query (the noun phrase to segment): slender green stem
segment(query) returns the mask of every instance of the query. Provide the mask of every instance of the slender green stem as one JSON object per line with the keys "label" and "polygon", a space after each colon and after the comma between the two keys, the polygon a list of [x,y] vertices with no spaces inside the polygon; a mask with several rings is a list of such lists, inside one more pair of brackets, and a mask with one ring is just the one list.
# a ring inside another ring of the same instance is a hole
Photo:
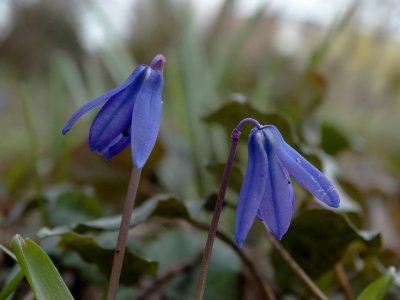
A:
{"label": "slender green stem", "polygon": [[300,266],[292,257],[289,253],[275,237],[271,233],[267,227],[266,229],[267,237],[275,249],[286,263],[292,270],[303,282],[317,299],[322,300],[329,300],[327,296],[319,289],[311,279]]}
{"label": "slender green stem", "polygon": [[15,253],[13,253],[6,247],[4,245],[0,244],[0,250],[4,252],[15,261],[17,262],[17,260],[14,254]]}
{"label": "slender green stem", "polygon": [[34,178],[33,176],[36,192],[36,197],[42,220],[45,225],[47,222],[47,218],[45,208],[45,200],[43,196],[43,192],[42,183],[38,169],[38,153],[37,136],[34,129],[31,111],[29,105],[29,98],[27,90],[25,85],[20,85],[21,93],[23,113],[24,120],[26,129],[28,136],[30,150],[31,156],[32,169],[34,173]]}
{"label": "slender green stem", "polygon": [[[217,230],[216,233],[216,237],[223,242],[229,246],[240,258],[244,264],[248,269],[250,273],[254,278],[255,281],[259,287],[264,299],[269,300],[274,300],[276,299],[272,290],[267,281],[263,279],[261,275],[258,271],[257,268],[243,250],[239,248],[233,240],[228,236],[222,232]],[[191,225],[197,228],[202,230],[209,231],[209,226],[201,222],[192,219],[190,222]]]}
{"label": "slender green stem", "polygon": [[130,222],[135,200],[141,173],[141,169],[137,169],[133,167],[130,178],[127,194],[125,200],[119,232],[118,239],[115,251],[112,269],[109,283],[107,300],[115,300],[119,283],[120,276],[126,247],[126,244]]}

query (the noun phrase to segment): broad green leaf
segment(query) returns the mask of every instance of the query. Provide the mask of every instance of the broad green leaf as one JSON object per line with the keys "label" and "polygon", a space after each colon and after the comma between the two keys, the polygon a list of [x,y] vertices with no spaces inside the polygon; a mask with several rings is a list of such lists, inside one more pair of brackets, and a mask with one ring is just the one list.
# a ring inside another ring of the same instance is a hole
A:
{"label": "broad green leaf", "polygon": [[[356,230],[345,217],[329,210],[319,209],[305,211],[294,219],[289,230],[282,240],[283,245],[306,272],[309,275],[313,278],[317,278],[324,273],[332,268],[342,257],[350,244],[357,241],[372,251],[379,249],[381,245],[381,238],[379,234],[375,232],[364,232]],[[289,278],[293,278],[291,271],[274,250],[273,255],[273,262],[276,272],[275,280],[282,286],[286,286],[291,284]]]}
{"label": "broad green leaf", "polygon": [[[261,112],[248,103],[231,100],[203,118],[204,121],[208,123],[216,123],[222,126],[229,135],[232,131],[242,119],[250,117],[259,121],[263,126],[268,124],[276,126],[285,138],[288,143],[293,144],[292,131],[289,121],[282,116],[276,113],[265,113]],[[247,135],[252,127],[250,126],[245,126],[242,131],[242,135]]]}
{"label": "broad green leaf", "polygon": [[[232,172],[230,176],[229,183],[229,187],[230,187],[237,192],[239,192],[242,184],[243,175],[242,172],[238,166],[234,165],[233,164]],[[212,173],[217,181],[217,182],[221,181],[226,164],[227,163],[211,163],[207,165],[207,169]]]}
{"label": "broad green leaf", "polygon": [[41,300],[50,300],[54,299],[63,300],[74,299],[50,258],[40,247],[29,238],[25,239],[18,235],[15,235],[11,242],[11,248],[16,256],[18,262],[35,294],[36,299]]}
{"label": "broad green leaf", "polygon": [[388,268],[384,275],[379,278],[366,287],[356,300],[381,300],[389,290],[391,287],[395,279],[396,275],[396,271],[394,267],[393,266]]}
{"label": "broad green leaf", "polygon": [[[158,195],[148,200],[143,204],[140,207],[134,208],[130,224],[131,227],[143,222],[152,217],[174,218],[188,220],[190,219],[190,212],[182,200],[176,197],[168,195]],[[77,223],[66,226],[62,226],[52,229],[44,228],[40,230],[39,235],[41,237],[53,236],[72,231],[83,233],[84,232],[96,230],[118,230],[120,225],[121,217],[119,216],[114,216],[112,217],[102,218],[90,221]]]}
{"label": "broad green leaf", "polygon": [[100,217],[102,214],[102,208],[96,200],[89,196],[81,190],[70,188],[64,189],[61,187],[57,187],[53,192],[54,196],[48,199],[48,205],[46,206],[47,218],[54,226],[62,225],[74,222],[77,222]]}
{"label": "broad green leaf", "polygon": [[335,155],[344,150],[350,147],[350,142],[348,137],[336,127],[328,123],[324,123],[321,128],[321,148],[327,153],[331,155]]}
{"label": "broad green leaf", "polygon": [[[98,268],[107,278],[111,272],[112,265],[114,254],[114,249],[107,249],[99,245],[92,237],[80,235],[72,232],[61,234],[60,246],[67,250],[72,250],[78,252],[85,261],[95,264]],[[120,282],[129,285],[136,283],[143,275],[155,275],[158,268],[158,263],[144,259],[133,253],[130,249],[126,249]]]}

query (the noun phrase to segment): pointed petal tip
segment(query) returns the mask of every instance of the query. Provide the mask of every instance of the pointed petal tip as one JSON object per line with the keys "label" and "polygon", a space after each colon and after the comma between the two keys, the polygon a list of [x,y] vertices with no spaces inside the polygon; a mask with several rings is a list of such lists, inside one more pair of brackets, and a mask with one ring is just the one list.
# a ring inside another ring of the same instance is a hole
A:
{"label": "pointed petal tip", "polygon": [[289,228],[281,230],[278,228],[274,229],[274,228],[272,229],[268,227],[269,226],[265,226],[269,228],[266,229],[271,231],[270,232],[274,235],[273,236],[280,241],[286,233],[288,229]]}
{"label": "pointed petal tip", "polygon": [[242,248],[245,240],[244,238],[239,236],[236,234],[235,235],[235,240],[238,247],[238,248]]}
{"label": "pointed petal tip", "polygon": [[71,129],[65,126],[62,130],[62,135],[66,135],[70,130]]}
{"label": "pointed petal tip", "polygon": [[161,54],[157,54],[153,59],[150,66],[154,70],[156,70],[162,73],[163,71],[164,66],[166,62],[166,58]]}
{"label": "pointed petal tip", "polygon": [[340,197],[336,190],[334,190],[333,197],[332,195],[330,203],[328,203],[329,206],[333,208],[339,208],[340,204]]}
{"label": "pointed petal tip", "polygon": [[331,185],[329,186],[325,192],[317,193],[312,193],[315,197],[317,199],[326,205],[332,208],[338,208],[340,205],[340,197],[336,189],[330,181],[327,182]]}
{"label": "pointed petal tip", "polygon": [[283,237],[285,233],[279,233],[275,234],[274,232],[274,235],[279,241],[282,240]]}

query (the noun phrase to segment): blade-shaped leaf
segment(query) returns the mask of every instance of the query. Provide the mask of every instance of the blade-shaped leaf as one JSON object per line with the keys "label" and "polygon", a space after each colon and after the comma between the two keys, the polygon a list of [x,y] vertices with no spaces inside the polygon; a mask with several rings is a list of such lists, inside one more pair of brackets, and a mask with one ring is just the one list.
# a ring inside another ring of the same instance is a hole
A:
{"label": "blade-shaped leaf", "polygon": [[366,288],[362,292],[357,299],[358,300],[381,300],[389,290],[391,287],[394,281],[396,276],[396,272],[394,267],[389,267],[383,276],[382,276],[373,282]]}
{"label": "blade-shaped leaf", "polygon": [[6,300],[13,299],[13,294],[17,286],[21,280],[25,277],[23,272],[19,266],[20,265],[16,264],[11,271],[7,277],[6,281],[0,292],[0,298],[1,300],[8,299]]}
{"label": "blade-shaped leaf", "polygon": [[74,299],[50,258],[40,247],[29,238],[25,239],[18,235],[15,235],[11,242],[11,246],[12,250],[16,256],[18,262],[35,294],[36,299],[41,300],[57,299],[64,300]]}

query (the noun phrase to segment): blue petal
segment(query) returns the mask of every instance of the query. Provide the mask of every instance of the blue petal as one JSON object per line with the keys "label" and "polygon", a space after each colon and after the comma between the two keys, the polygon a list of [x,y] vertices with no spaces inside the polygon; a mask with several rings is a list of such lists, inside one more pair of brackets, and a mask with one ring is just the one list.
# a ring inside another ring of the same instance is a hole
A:
{"label": "blue petal", "polygon": [[104,103],[111,97],[118,93],[124,89],[129,85],[137,78],[139,74],[145,67],[145,65],[141,65],[136,68],[128,78],[121,84],[115,88],[96,98],[84,105],[76,111],[66,124],[62,130],[62,134],[64,135],[69,132],[72,127],[79,118],[87,112]]}
{"label": "blue petal", "polygon": [[243,182],[240,193],[236,215],[235,232],[235,240],[240,248],[244,242],[257,214],[261,200],[265,190],[267,174],[267,164],[268,162],[266,153],[265,153],[262,141],[262,133],[259,131],[253,131],[249,137],[248,146],[248,151],[249,153],[247,166]]}
{"label": "blue petal", "polygon": [[132,151],[132,159],[136,168],[142,168],[147,160],[155,144],[157,137],[160,123],[162,102],[162,92],[163,78],[160,72],[149,68],[146,71],[146,78],[137,96],[132,112],[131,143]]}
{"label": "blue petal", "polygon": [[264,136],[264,146],[267,157],[267,163],[265,167],[267,168],[266,185],[257,216],[268,225],[268,227],[275,236],[280,240],[287,231],[291,221],[294,210],[294,194],[289,175],[277,156],[274,148],[274,144],[269,140],[266,133],[262,132]]}
{"label": "blue petal", "polygon": [[110,144],[105,147],[101,149],[98,149],[99,154],[104,156],[105,154],[106,156],[110,149],[111,148],[119,143],[124,136],[121,133],[114,138]]}
{"label": "blue petal", "polygon": [[102,104],[108,100],[108,98],[103,95],[89,102],[78,109],[72,116],[68,121],[64,127],[63,126],[62,133],[63,135],[67,134],[78,119],[87,112]]}
{"label": "blue petal", "polygon": [[318,199],[329,206],[337,208],[339,207],[340,199],[336,189],[326,176],[311,164],[294,149],[284,141],[278,130],[274,126],[270,126],[271,128],[270,132],[275,138],[277,144],[276,147],[276,152],[280,160],[291,176],[297,181],[306,189]]}
{"label": "blue petal", "polygon": [[130,140],[131,140],[130,136],[123,136],[119,141],[118,143],[109,148],[108,152],[106,154],[106,159],[108,160],[110,159],[121,152],[130,144]]}
{"label": "blue petal", "polygon": [[90,129],[89,136],[89,141],[90,149],[92,150],[100,151],[107,146],[121,133],[130,125],[132,116],[131,113],[135,102],[144,82],[146,71],[150,69],[149,66],[141,71],[133,82],[124,89],[113,95],[101,109],[95,118]]}

